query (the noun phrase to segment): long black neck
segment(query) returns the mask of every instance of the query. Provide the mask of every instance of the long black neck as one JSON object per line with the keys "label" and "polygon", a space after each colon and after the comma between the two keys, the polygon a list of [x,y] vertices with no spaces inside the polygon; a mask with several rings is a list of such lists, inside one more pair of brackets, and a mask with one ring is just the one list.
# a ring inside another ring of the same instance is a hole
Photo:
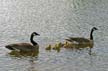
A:
{"label": "long black neck", "polygon": [[90,35],[90,39],[93,40],[93,32],[94,30],[92,28]]}
{"label": "long black neck", "polygon": [[30,40],[33,45],[37,45],[37,44],[33,39],[34,35],[32,34],[30,38]]}

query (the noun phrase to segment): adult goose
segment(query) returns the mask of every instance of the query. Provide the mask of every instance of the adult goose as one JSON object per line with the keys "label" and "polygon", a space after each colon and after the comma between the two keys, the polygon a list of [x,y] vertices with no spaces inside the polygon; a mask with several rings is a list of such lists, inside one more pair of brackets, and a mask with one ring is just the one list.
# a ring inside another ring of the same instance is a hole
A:
{"label": "adult goose", "polygon": [[80,47],[91,47],[92,48],[94,43],[93,38],[93,33],[95,30],[99,30],[95,27],[94,26],[91,30],[90,34],[90,38],[89,39],[82,37],[70,37],[67,39],[65,40],[71,42],[72,44],[76,44],[73,46]]}
{"label": "adult goose", "polygon": [[[28,51],[30,52],[30,51],[37,51],[39,49],[39,46],[38,43],[35,42],[33,39],[33,38],[35,35],[40,35],[38,33],[34,32],[31,34],[30,41],[31,41],[31,43],[16,43],[16,44],[10,44],[5,46],[5,47],[11,50],[18,50],[18,51],[22,51],[22,52],[28,52]],[[31,43],[32,43],[32,44]]]}

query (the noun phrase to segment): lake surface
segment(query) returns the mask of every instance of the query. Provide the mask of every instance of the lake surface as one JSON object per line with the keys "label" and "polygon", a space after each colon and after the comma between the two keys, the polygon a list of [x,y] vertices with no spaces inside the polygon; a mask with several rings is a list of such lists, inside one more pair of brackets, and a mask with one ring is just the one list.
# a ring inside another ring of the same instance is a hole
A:
{"label": "lake surface", "polygon": [[[0,71],[108,71],[108,0],[0,0]],[[93,55],[89,55],[87,50],[77,51],[79,52],[70,49],[66,49],[62,48],[60,52],[52,51],[50,52],[45,50],[46,46],[50,44],[54,44],[58,42],[64,42],[64,39],[70,36],[74,37],[78,37],[79,36],[89,38],[90,30],[94,26],[98,28],[99,30],[94,32],[94,47],[92,50]],[[13,43],[22,42],[29,42],[29,38],[32,32],[34,32],[34,31],[39,33],[40,35],[39,37],[35,37],[34,40],[38,42],[40,46],[38,58],[34,58],[34,62],[32,63],[30,59],[30,57],[22,57],[22,58],[10,56],[8,53],[11,52],[3,46]]]}

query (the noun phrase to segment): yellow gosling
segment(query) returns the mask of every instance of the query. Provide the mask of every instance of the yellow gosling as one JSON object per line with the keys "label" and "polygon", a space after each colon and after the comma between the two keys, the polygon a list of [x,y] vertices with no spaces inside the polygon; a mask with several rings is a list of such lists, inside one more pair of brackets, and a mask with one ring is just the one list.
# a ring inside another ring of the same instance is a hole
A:
{"label": "yellow gosling", "polygon": [[60,42],[56,45],[60,48],[63,47],[64,44]]}
{"label": "yellow gosling", "polygon": [[55,45],[53,48],[53,50],[57,50],[55,51],[60,52],[60,48],[63,47],[63,43],[60,42],[56,44]]}
{"label": "yellow gosling", "polygon": [[66,48],[73,48],[75,46],[71,43],[66,41],[67,42],[65,42],[63,47]]}
{"label": "yellow gosling", "polygon": [[55,44],[54,48],[53,46],[53,50],[56,50],[58,48],[58,44]]}
{"label": "yellow gosling", "polygon": [[51,50],[51,45],[47,45],[49,46],[44,49],[48,50]]}
{"label": "yellow gosling", "polygon": [[60,42],[56,44],[54,44],[56,45],[52,48],[55,49],[63,47],[63,43]]}

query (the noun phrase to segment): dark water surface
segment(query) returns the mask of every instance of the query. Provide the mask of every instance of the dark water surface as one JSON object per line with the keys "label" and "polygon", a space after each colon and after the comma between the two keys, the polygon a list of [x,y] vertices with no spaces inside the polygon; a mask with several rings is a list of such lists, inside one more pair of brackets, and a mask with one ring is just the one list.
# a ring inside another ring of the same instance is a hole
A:
{"label": "dark water surface", "polygon": [[[0,71],[108,71],[108,0],[0,0]],[[92,55],[88,55],[88,51],[86,50],[79,51],[77,52],[73,50],[67,49],[62,49],[59,53],[55,51],[53,51],[49,52],[45,51],[45,47],[49,44],[54,44],[57,42],[64,42],[64,39],[68,37],[69,36],[80,36],[89,37],[90,30],[93,26],[97,27],[99,30],[95,32],[94,33],[94,40],[95,44],[93,49],[93,53]],[[20,58],[16,57],[13,57],[8,54],[10,51],[3,47],[6,45],[11,43],[22,42],[29,42],[29,38],[31,33],[35,31],[38,32],[41,36],[33,38],[39,43],[40,47],[40,50],[38,58],[34,58],[34,63],[30,62],[30,57],[24,57]]]}

